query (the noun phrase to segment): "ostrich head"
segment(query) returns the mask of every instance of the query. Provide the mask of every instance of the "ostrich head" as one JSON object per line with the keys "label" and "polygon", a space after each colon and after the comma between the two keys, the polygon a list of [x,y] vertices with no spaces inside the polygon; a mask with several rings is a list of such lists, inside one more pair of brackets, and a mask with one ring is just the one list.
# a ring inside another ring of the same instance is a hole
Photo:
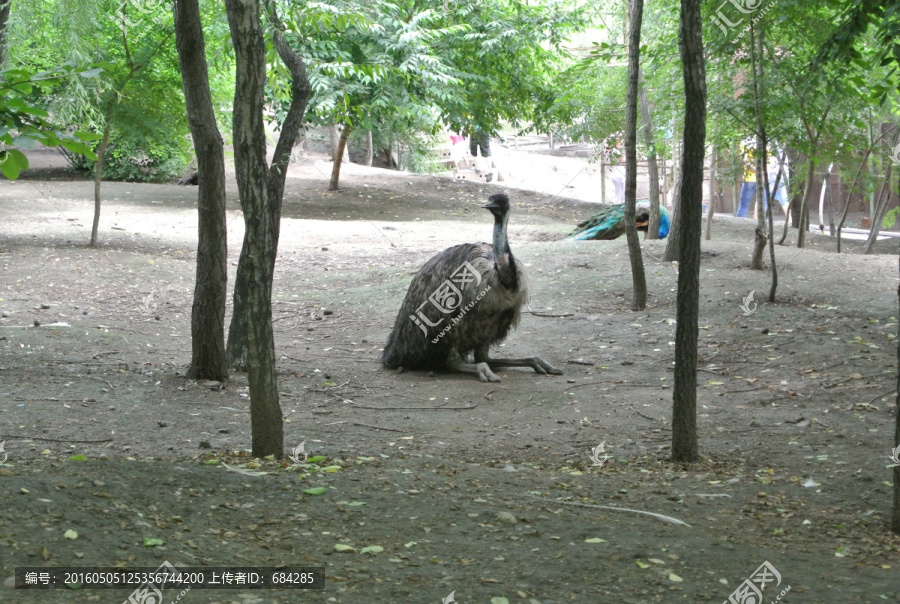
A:
{"label": "ostrich head", "polygon": [[510,208],[509,197],[504,194],[496,194],[489,197],[488,203],[482,206],[493,214],[495,221],[493,235],[493,249],[495,262],[501,282],[504,286],[513,291],[518,291],[518,279],[514,262],[507,238],[507,226]]}
{"label": "ostrich head", "polygon": [[484,209],[488,209],[496,218],[504,216],[508,214],[510,207],[508,196],[504,194],[495,194],[489,197],[488,203],[482,206]]}

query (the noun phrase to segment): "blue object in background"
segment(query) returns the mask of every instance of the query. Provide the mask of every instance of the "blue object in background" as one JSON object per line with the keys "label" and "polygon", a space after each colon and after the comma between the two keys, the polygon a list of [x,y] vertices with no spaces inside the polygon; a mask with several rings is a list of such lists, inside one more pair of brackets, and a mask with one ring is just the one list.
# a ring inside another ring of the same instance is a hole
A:
{"label": "blue object in background", "polygon": [[[625,233],[624,224],[624,203],[609,206],[578,225],[570,237],[576,240],[611,240],[617,238]],[[664,206],[660,205],[659,239],[665,238],[668,234],[670,229],[670,220],[668,212]],[[649,207],[637,206],[642,214],[649,214]],[[639,230],[646,230],[646,226],[637,228]]]}
{"label": "blue object in background", "polygon": [[[740,202],[735,216],[740,217],[746,217],[750,207],[751,207],[755,198],[757,184],[754,182],[744,182],[742,185]],[[779,184],[778,189],[774,197],[784,210],[787,206],[786,188],[782,180]],[[772,199],[770,194],[764,201],[764,211],[766,211],[768,199]],[[774,178],[770,178],[770,182],[774,182]]]}
{"label": "blue object in background", "polygon": [[670,228],[670,222],[668,213],[664,206],[660,205],[659,237],[659,239],[664,239],[668,235]]}

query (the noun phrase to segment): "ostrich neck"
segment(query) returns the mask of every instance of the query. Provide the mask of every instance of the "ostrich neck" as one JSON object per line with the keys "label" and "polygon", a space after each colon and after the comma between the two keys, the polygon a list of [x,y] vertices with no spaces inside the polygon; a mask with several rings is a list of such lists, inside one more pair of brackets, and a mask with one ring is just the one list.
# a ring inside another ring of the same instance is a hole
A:
{"label": "ostrich neck", "polygon": [[507,226],[509,214],[508,212],[499,216],[495,216],[495,221],[493,235],[493,246],[495,262],[501,283],[509,289],[516,291],[518,285],[515,264],[509,245],[507,237]]}

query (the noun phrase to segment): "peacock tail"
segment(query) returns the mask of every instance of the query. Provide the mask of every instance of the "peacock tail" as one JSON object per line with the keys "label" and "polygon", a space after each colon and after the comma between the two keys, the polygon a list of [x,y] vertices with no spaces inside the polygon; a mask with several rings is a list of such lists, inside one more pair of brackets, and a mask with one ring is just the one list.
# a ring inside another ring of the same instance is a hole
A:
{"label": "peacock tail", "polygon": [[578,225],[575,230],[569,236],[577,240],[607,240],[614,239],[624,234],[624,204],[610,205]]}
{"label": "peacock tail", "polygon": [[[578,240],[610,240],[618,238],[625,233],[624,220],[624,203],[606,207],[595,215],[579,224],[569,237]],[[660,205],[659,239],[665,238],[668,234],[670,229],[670,221],[668,212],[664,206]],[[649,217],[649,208],[639,206],[636,218],[638,230],[646,230]]]}

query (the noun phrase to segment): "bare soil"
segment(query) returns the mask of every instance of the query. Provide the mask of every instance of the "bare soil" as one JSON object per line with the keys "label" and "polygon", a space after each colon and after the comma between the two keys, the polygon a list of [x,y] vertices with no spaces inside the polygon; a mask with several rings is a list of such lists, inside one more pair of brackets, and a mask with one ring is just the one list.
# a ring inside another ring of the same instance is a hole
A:
{"label": "bare soil", "polygon": [[[837,256],[832,238],[811,234],[809,248],[777,247],[780,283],[775,304],[765,303],[770,273],[749,270],[754,221],[717,216],[712,241],[703,241],[697,417],[703,461],[692,466],[669,461],[677,265],[661,262],[665,241],[643,241],[649,296],[647,311],[630,312],[630,275],[625,241],[572,242],[564,236],[597,206],[551,193],[508,188],[514,181],[487,185],[346,165],[340,192],[326,192],[330,163],[308,155],[289,174],[274,291],[276,344],[287,448],[304,443],[313,461],[250,460],[247,377],[236,372],[225,385],[187,380],[196,237],[196,187],[105,182],[100,249],[88,249],[93,184],[67,173],[50,154],[35,154],[33,168],[21,182],[0,181],[0,429],[8,458],[0,470],[0,602],[123,602],[131,590],[12,590],[15,566],[239,566],[321,566],[327,583],[323,591],[190,590],[182,602],[439,602],[453,591],[457,602],[722,602],[766,560],[780,572],[781,582],[764,590],[765,601],[798,602],[900,601],[900,536],[890,533],[891,454],[897,377],[897,239],[877,243],[878,254],[863,256],[853,240]],[[521,325],[495,356],[540,355],[566,373],[548,377],[517,369],[502,371],[500,384],[484,384],[467,375],[384,371],[377,359],[413,273],[432,255],[456,243],[489,239],[492,217],[478,206],[500,189],[512,196],[511,246],[530,271],[532,298]],[[231,174],[228,217],[232,283],[244,227]],[[560,158],[533,156],[515,169],[532,176]],[[691,526],[669,524],[651,517],[590,504],[665,514]],[[589,453],[603,442],[609,459],[595,467]],[[749,292],[756,292],[748,315],[740,307]]]}

